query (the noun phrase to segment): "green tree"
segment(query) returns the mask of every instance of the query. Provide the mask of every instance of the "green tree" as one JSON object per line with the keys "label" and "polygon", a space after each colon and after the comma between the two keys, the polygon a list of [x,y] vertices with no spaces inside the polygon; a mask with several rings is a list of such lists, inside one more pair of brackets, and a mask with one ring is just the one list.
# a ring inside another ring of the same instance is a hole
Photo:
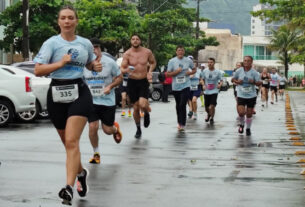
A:
{"label": "green tree", "polygon": [[79,17],[78,33],[83,36],[88,38],[95,37],[99,38],[102,42],[104,47],[110,54],[114,55],[118,54],[119,50],[122,48],[126,49],[129,45],[130,39],[131,34],[137,30],[141,25],[141,17],[139,16],[135,6],[131,4],[127,4],[120,0],[109,1],[97,0],[76,0],[75,7],[77,8]]}
{"label": "green tree", "polygon": [[[39,49],[44,41],[51,36],[57,33],[58,29],[57,20],[56,16],[58,11],[62,4],[62,0],[51,0],[47,1],[37,0],[31,0],[29,7],[29,23],[30,45],[30,51],[36,53]],[[0,14],[0,25],[4,26],[4,39],[0,41],[0,48],[8,52],[10,49],[10,45],[13,45],[13,50],[16,52],[22,52],[22,16],[19,14],[22,13],[22,1],[20,1],[15,4],[9,7]]]}
{"label": "green tree", "polygon": [[273,31],[273,35],[271,38],[271,43],[269,47],[271,50],[279,52],[278,53],[278,55],[281,62],[284,66],[285,70],[285,77],[287,78],[288,76],[289,64],[292,63],[292,54],[291,54],[294,50],[298,42],[299,34],[299,33],[294,30],[291,30],[285,25],[281,27],[276,31]]}
{"label": "green tree", "polygon": [[183,8],[178,8],[150,14],[145,15],[142,27],[142,35],[144,38],[144,42],[152,51],[157,59],[158,65],[162,65],[166,64],[169,59],[172,58],[175,53],[175,49],[177,45],[183,45],[186,50],[186,54],[190,54],[197,57],[196,51],[200,49],[204,49],[206,45],[211,45],[216,46],[220,43],[217,42],[215,37],[206,38],[204,32],[200,32],[200,38],[195,40],[195,29],[193,26],[193,22],[196,17],[195,9]]}
{"label": "green tree", "polygon": [[291,60],[292,60],[293,63],[298,63],[303,65],[304,67],[304,72],[303,77],[305,77],[305,36],[303,33],[303,35],[299,37],[297,44],[296,42],[295,52],[292,56]]}

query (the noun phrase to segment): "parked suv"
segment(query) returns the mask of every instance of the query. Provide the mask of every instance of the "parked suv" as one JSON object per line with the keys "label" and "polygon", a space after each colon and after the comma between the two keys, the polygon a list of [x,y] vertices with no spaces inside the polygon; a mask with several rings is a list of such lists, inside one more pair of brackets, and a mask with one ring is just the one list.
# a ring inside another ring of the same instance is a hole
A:
{"label": "parked suv", "polygon": [[36,98],[32,91],[31,84],[32,77],[24,74],[22,70],[18,71],[14,71],[8,66],[4,65],[0,65],[0,126],[4,126],[12,120],[16,114],[35,109],[35,102]]}

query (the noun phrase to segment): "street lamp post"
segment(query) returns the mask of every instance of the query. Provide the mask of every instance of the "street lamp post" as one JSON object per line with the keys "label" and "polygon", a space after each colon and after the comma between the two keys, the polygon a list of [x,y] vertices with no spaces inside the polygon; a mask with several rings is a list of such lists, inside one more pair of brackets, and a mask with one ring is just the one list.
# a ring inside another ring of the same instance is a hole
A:
{"label": "street lamp post", "polygon": [[29,0],[23,0],[23,32],[22,51],[24,60],[29,60]]}

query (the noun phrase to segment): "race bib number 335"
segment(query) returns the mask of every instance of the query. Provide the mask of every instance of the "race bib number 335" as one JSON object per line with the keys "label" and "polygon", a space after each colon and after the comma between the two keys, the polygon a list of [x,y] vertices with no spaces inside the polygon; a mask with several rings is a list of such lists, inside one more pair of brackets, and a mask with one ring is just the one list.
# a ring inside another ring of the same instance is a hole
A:
{"label": "race bib number 335", "polygon": [[52,94],[53,100],[54,102],[63,103],[69,103],[75,101],[77,98],[78,100],[79,94],[78,85],[76,84],[72,84],[70,85],[52,86]]}

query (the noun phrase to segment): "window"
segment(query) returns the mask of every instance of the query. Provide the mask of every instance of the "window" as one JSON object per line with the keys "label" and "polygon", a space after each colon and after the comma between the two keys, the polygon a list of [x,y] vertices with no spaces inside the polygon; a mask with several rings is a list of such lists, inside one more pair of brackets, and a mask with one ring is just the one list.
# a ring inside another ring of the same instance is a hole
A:
{"label": "window", "polygon": [[244,45],[244,49],[243,47],[244,51],[243,52],[244,56],[245,56],[249,55],[253,57],[254,55],[254,46],[252,45]]}
{"label": "window", "polygon": [[255,33],[255,31],[252,31],[253,36]]}
{"label": "window", "polygon": [[5,6],[5,1],[0,1],[0,12],[4,11],[6,7],[5,8],[6,4]]}
{"label": "window", "polygon": [[264,60],[265,58],[265,53],[264,55],[265,51],[265,47],[263,46],[256,46],[255,51],[255,58],[253,59],[260,60]]}

